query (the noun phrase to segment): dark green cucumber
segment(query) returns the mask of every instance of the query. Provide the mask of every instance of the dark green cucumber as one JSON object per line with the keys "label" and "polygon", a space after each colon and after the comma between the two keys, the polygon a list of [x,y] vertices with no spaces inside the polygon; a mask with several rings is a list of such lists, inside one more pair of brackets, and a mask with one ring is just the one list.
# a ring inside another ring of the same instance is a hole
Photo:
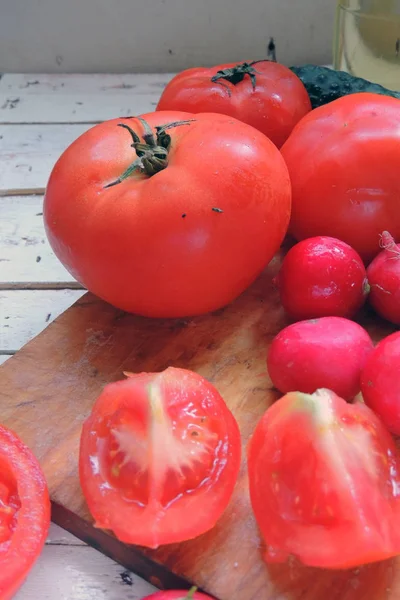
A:
{"label": "dark green cucumber", "polygon": [[315,108],[335,100],[343,96],[360,92],[369,92],[394,97],[400,99],[400,92],[396,92],[388,89],[380,85],[361,78],[355,77],[343,71],[336,71],[326,67],[308,64],[303,66],[291,67],[291,70],[300,78],[307,90],[311,101],[312,107]]}

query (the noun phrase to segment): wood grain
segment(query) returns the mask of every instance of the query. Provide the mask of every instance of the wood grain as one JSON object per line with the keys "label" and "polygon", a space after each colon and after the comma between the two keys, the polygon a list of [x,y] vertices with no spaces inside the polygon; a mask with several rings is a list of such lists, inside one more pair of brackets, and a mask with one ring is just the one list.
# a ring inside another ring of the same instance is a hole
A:
{"label": "wood grain", "polygon": [[[0,291],[0,354],[14,352],[26,343],[41,331],[58,316],[85,293],[83,290],[71,290],[61,289],[59,290],[24,290]],[[27,310],[29,306],[29,319],[27,319]]]}
{"label": "wood grain", "polygon": [[88,124],[38,125],[0,125],[0,195],[43,194],[51,171],[55,163],[63,151],[77,138],[92,126]]}
{"label": "wood grain", "polygon": [[66,545],[46,545],[43,551],[24,584],[15,596],[14,600],[81,600],[139,600],[155,591],[154,586],[137,578],[134,574],[87,546]]}
{"label": "wood grain", "polygon": [[0,198],[0,289],[14,289],[18,287],[66,287],[77,284],[74,279],[55,256],[49,244],[44,230],[43,215],[43,196],[30,195],[32,196],[9,196]]}
{"label": "wood grain", "polygon": [[[171,583],[167,569],[178,577],[195,583],[221,600],[333,600],[397,600],[400,596],[400,578],[397,574],[397,561],[390,561],[349,571],[333,572],[305,568],[294,562],[266,567],[261,558],[261,541],[249,505],[245,459],[231,504],[215,528],[210,532],[192,541],[151,551],[123,545],[107,534],[93,529],[91,518],[80,490],[77,474],[77,454],[81,425],[105,383],[121,378],[123,371],[159,371],[171,365],[189,368],[208,378],[219,390],[236,416],[242,433],[244,454],[248,438],[266,407],[278,397],[271,387],[265,364],[267,345],[285,322],[271,279],[279,266],[278,257],[255,284],[232,305],[213,314],[186,320],[149,320],[125,314],[87,294],[0,368],[1,382],[0,398],[3,421],[17,431],[36,453],[45,471],[56,508],[54,519],[83,539],[97,546],[126,566],[160,585]],[[391,332],[391,328],[364,315],[364,320],[375,339]]]}

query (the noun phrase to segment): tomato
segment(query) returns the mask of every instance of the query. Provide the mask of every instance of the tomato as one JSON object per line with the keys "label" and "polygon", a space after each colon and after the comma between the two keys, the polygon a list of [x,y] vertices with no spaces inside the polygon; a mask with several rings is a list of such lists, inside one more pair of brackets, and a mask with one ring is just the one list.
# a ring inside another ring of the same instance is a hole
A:
{"label": "tomato", "polygon": [[368,333],[358,324],[348,319],[337,317],[323,317],[323,318],[297,322],[281,330],[273,340],[268,351],[267,364],[269,375],[275,387],[283,393],[298,391],[308,393],[313,393],[319,388],[328,388],[347,400],[351,400],[360,392],[360,380],[361,372],[368,357],[374,348],[373,343]]}
{"label": "tomato", "polygon": [[361,389],[364,401],[382,420],[390,431],[396,435],[400,435],[400,379],[399,375],[400,355],[400,332],[396,332],[381,340],[369,356],[362,371],[361,380]]}
{"label": "tomato", "polygon": [[0,600],[10,600],[25,579],[40,553],[46,540],[50,521],[50,501],[46,481],[38,462],[32,453],[12,431],[0,425]]}
{"label": "tomato", "polygon": [[192,68],[179,73],[167,84],[158,103],[157,110],[179,110],[195,113],[209,112],[230,115],[256,128],[268,137],[280,148],[300,119],[311,110],[311,103],[307,92],[301,80],[286,66],[266,60],[249,62],[224,64],[208,68]]}
{"label": "tomato", "polygon": [[370,293],[369,300],[371,305],[380,316],[395,324],[400,325],[400,244],[396,245],[392,236],[387,232],[383,232],[381,242],[383,249],[374,259],[368,267],[368,277],[370,285]]}
{"label": "tomato", "polygon": [[318,236],[301,241],[290,249],[284,259],[279,273],[276,279],[282,305],[290,317],[297,320],[329,316],[352,317],[364,303],[369,291],[365,267],[359,254],[347,244],[334,238],[322,236]]}
{"label": "tomato", "polygon": [[112,530],[121,541],[155,548],[163,544],[174,543],[193,538],[212,528],[227,507],[237,479],[241,454],[241,444],[238,426],[232,414],[215,388],[201,376],[189,371],[171,367],[160,373],[145,373],[130,375],[128,379],[107,385],[95,404],[91,414],[83,426],[80,451],[80,481],[90,510],[98,527]]}
{"label": "tomato", "polygon": [[[150,129],[139,118],[119,118],[96,125],[73,142],[56,163],[47,186],[44,203],[44,217],[47,235],[55,253],[72,275],[94,294],[123,310],[152,317],[178,317],[196,315],[217,309],[231,302],[257,277],[274,255],[284,237],[290,217],[291,190],[287,169],[278,150],[266,137],[249,126],[224,115],[195,115],[173,112],[157,112],[143,116]],[[156,139],[153,132],[159,127]]]}
{"label": "tomato", "polygon": [[368,262],[379,252],[379,239],[382,231],[389,230],[395,238],[400,238],[400,213],[398,206],[400,183],[398,176],[398,165],[400,158],[400,113],[398,99],[370,93],[356,93],[338,99],[312,111],[300,121],[283,147],[282,152],[290,173],[293,191],[293,206],[290,230],[297,240],[320,235],[336,237],[349,244]]}
{"label": "tomato", "polygon": [[178,590],[160,591],[150,595],[143,600],[213,600],[212,597],[196,591],[196,588],[192,588],[188,591],[182,590]]}
{"label": "tomato", "polygon": [[249,445],[248,460],[251,501],[259,527],[268,547],[265,558],[267,562],[283,562],[292,554],[306,565],[329,568],[345,568],[382,560],[400,553],[400,490],[399,458],[392,438],[379,419],[369,408],[361,403],[349,404],[329,390],[320,390],[312,395],[291,392],[271,406],[259,422]]}

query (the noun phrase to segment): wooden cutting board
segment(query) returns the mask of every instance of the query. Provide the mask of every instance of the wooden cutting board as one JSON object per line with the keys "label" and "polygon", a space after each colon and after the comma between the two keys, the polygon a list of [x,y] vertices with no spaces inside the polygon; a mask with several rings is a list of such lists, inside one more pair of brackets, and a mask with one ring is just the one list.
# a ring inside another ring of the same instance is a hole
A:
{"label": "wooden cutting board", "polygon": [[[189,581],[222,600],[400,600],[399,560],[392,560],[342,572],[326,571],[304,567],[293,561],[280,565],[265,565],[261,557],[262,545],[249,503],[245,458],[247,442],[259,418],[278,395],[273,389],[266,368],[267,347],[276,333],[287,324],[271,281],[279,268],[280,258],[276,257],[258,281],[233,304],[210,315],[182,320],[154,320],[128,315],[87,294],[0,368],[0,401],[1,421],[16,431],[36,454],[46,474],[53,502],[53,520],[76,535],[160,587],[183,586]],[[192,369],[209,379],[218,389],[232,410],[239,424],[243,440],[243,463],[235,493],[228,509],[214,529],[192,541],[151,551],[122,544],[109,534],[95,529],[80,489],[78,477],[78,449],[81,426],[105,383],[123,378],[123,371],[160,371],[171,365]],[[361,318],[376,341],[392,332],[391,327],[365,313]]]}

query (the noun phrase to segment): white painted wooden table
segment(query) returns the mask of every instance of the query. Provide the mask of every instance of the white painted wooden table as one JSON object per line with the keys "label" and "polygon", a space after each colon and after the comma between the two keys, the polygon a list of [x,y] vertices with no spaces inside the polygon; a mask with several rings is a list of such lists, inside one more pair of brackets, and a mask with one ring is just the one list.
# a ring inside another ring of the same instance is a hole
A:
{"label": "white painted wooden table", "polygon": [[[43,194],[51,168],[62,151],[81,133],[97,122],[115,117],[138,114],[153,110],[163,87],[172,75],[28,75],[6,74],[0,79],[0,363],[5,361],[24,344],[37,334],[85,292],[58,262],[47,243],[42,220]],[[16,600],[137,600],[152,592],[155,588],[56,526],[52,524],[47,544],[37,564],[16,596]]]}

